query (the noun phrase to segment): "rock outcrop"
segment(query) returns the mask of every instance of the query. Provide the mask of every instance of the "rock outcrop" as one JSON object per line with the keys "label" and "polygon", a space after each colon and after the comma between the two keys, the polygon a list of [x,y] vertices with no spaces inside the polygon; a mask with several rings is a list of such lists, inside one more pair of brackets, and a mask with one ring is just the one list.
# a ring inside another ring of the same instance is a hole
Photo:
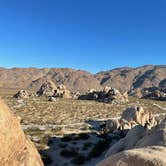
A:
{"label": "rock outcrop", "polygon": [[17,92],[13,97],[19,99],[26,99],[30,97],[28,96],[30,96],[26,90],[21,90]]}
{"label": "rock outcrop", "polygon": [[152,147],[138,148],[139,149],[126,150],[120,153],[118,153],[109,157],[99,164],[96,166],[165,166],[166,164],[166,160],[165,156],[166,152],[166,148],[162,146],[150,146]]}
{"label": "rock outcrop", "polygon": [[166,155],[166,117],[160,124],[150,130],[145,126],[145,127],[139,125],[130,130],[127,134],[126,137],[123,138],[111,147],[108,151],[106,155],[106,159],[99,164],[97,165],[100,166],[134,166],[146,165],[149,166],[165,166],[166,164],[165,153]]}
{"label": "rock outcrop", "polygon": [[104,87],[106,88],[102,88],[104,89],[100,91],[93,90],[95,89],[90,90],[87,94],[83,95],[80,96],[79,99],[90,100],[94,100],[107,103],[114,103],[118,104],[116,103],[120,104],[123,103],[128,102],[128,96],[127,92],[126,92],[122,94],[117,89],[109,87]]}
{"label": "rock outcrop", "polygon": [[63,85],[59,85],[55,91],[54,92],[53,97],[64,98],[72,98],[71,93],[68,89],[67,91],[67,88]]}
{"label": "rock outcrop", "polygon": [[9,109],[0,98],[0,131],[1,129],[0,136],[0,147],[1,145],[0,152],[0,165],[5,166],[43,166],[40,156],[35,147],[29,139],[24,134],[20,126],[19,120],[11,113]]}
{"label": "rock outcrop", "polygon": [[151,99],[155,100],[166,101],[166,88],[156,87],[148,87],[150,88],[146,88],[140,89],[141,88],[134,89],[130,91],[129,90],[129,95],[135,97],[142,98]]}
{"label": "rock outcrop", "polygon": [[40,96],[45,96],[50,97],[48,96],[53,96],[55,91],[57,88],[55,84],[53,83],[55,82],[49,81],[45,81],[41,86],[39,90],[37,91],[37,95]]}
{"label": "rock outcrop", "polygon": [[147,123],[152,126],[156,125],[155,124],[155,120],[154,117],[150,111],[143,109],[143,107],[139,106],[133,106],[131,107],[126,109],[122,114],[121,119],[124,119],[128,121],[129,122],[135,121],[136,123],[141,125],[144,126],[145,126],[146,122]]}
{"label": "rock outcrop", "polygon": [[105,124],[105,128],[102,130],[107,133],[117,131],[117,130],[122,131],[126,131],[131,129],[137,125],[145,126],[149,128],[149,129],[157,125],[157,122],[155,118],[151,112],[147,110],[144,110],[143,107],[139,106],[134,106],[127,108],[122,114],[120,118],[121,119],[111,119],[106,121]]}
{"label": "rock outcrop", "polygon": [[48,80],[46,81],[42,84],[40,88],[37,92],[37,95],[40,96],[52,97],[57,98],[71,98],[72,96],[71,97],[71,92],[63,85],[56,86],[54,83],[55,82],[49,81]]}

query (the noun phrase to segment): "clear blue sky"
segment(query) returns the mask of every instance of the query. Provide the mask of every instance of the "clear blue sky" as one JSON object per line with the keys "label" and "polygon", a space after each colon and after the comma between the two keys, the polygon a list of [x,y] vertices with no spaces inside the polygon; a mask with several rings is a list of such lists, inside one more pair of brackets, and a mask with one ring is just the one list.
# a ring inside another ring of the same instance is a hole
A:
{"label": "clear blue sky", "polygon": [[146,64],[166,64],[166,0],[0,0],[0,66],[7,67],[69,67],[77,69],[82,69],[90,71],[94,73],[100,71],[122,66],[138,66]]}

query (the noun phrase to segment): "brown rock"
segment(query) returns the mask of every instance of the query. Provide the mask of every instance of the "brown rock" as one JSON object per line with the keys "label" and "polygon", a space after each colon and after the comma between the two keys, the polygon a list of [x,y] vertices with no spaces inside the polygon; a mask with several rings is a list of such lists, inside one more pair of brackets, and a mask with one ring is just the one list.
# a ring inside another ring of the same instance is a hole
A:
{"label": "brown rock", "polygon": [[0,136],[0,165],[3,166],[43,166],[40,156],[35,147],[32,143],[24,134],[20,126],[19,121],[10,111],[8,107],[4,104],[2,100],[0,100],[0,131],[1,129]]}

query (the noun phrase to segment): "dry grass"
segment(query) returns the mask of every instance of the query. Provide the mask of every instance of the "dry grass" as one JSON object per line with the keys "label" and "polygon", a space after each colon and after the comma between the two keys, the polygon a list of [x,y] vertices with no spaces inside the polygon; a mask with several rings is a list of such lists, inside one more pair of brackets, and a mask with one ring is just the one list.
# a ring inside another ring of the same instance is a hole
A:
{"label": "dry grass", "polygon": [[[84,128],[85,132],[88,127],[83,125],[85,121],[91,119],[91,120],[106,119],[119,116],[126,108],[136,104],[141,105],[145,108],[150,110],[154,113],[161,113],[166,112],[153,105],[154,103],[166,108],[166,102],[150,100],[144,99],[130,98],[128,103],[124,104],[116,105],[97,102],[93,101],[64,99],[59,99],[55,102],[51,102],[47,101],[47,98],[41,97],[42,98],[37,97],[33,97],[22,101],[15,100],[12,96],[18,91],[11,89],[0,89],[0,95],[6,102],[11,109],[16,115],[21,117],[21,125],[28,125],[35,124],[44,126],[49,124],[54,125],[61,125],[63,126],[58,126],[54,128],[47,128],[42,130],[38,128],[31,127],[24,130],[26,134],[28,134],[39,150],[43,150],[43,149],[47,148],[48,142],[48,137],[53,137],[59,135],[63,135],[70,130],[75,131],[76,134],[80,129],[80,127]],[[76,123],[81,123],[80,125],[70,126],[69,130],[69,124],[74,124]],[[67,125],[68,128],[64,130],[63,125]]]}

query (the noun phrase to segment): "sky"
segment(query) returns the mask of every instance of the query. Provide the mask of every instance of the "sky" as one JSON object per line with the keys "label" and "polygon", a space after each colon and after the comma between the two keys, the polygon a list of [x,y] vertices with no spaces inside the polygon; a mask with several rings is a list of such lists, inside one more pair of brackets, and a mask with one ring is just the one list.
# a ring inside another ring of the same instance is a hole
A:
{"label": "sky", "polygon": [[47,67],[64,67],[87,70],[93,73],[103,70],[107,70],[118,67],[127,66],[134,67],[149,64],[166,64],[166,0],[0,0],[0,66],[9,68],[14,67],[36,67],[40,68]]}

